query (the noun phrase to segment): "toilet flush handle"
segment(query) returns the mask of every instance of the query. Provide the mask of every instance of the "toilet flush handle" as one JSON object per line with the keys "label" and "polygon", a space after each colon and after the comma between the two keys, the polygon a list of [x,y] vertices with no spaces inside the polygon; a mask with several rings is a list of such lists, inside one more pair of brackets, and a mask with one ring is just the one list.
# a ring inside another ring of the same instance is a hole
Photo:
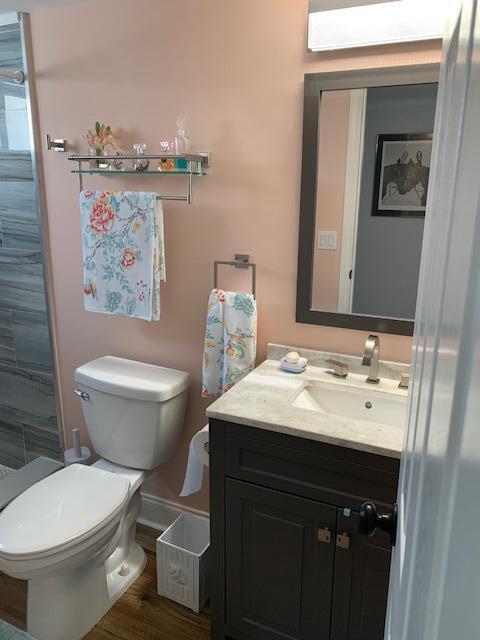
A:
{"label": "toilet flush handle", "polygon": [[87,401],[89,400],[89,394],[86,392],[78,388],[75,388],[73,392],[73,394],[81,398],[82,400]]}

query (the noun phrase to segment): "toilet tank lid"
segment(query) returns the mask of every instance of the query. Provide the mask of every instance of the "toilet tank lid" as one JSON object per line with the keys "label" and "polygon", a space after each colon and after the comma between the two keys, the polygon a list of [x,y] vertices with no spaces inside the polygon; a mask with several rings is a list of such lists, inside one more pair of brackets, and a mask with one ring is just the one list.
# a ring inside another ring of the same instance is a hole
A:
{"label": "toilet tank lid", "polygon": [[75,380],[86,387],[111,394],[139,400],[158,402],[163,402],[178,395],[187,389],[190,383],[189,373],[177,370],[111,356],[105,356],[86,363],[77,368],[75,372]]}

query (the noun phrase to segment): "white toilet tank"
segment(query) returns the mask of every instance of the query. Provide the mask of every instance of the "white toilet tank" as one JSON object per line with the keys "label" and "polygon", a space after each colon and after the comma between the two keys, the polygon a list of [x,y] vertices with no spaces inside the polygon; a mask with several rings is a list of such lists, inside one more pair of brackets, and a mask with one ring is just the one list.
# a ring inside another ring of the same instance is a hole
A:
{"label": "white toilet tank", "polygon": [[104,356],[80,366],[75,372],[76,392],[81,398],[81,403],[89,434],[96,453],[109,461],[129,467],[146,470],[152,469],[168,460],[177,446],[183,427],[187,394],[191,376],[185,372],[110,356]]}

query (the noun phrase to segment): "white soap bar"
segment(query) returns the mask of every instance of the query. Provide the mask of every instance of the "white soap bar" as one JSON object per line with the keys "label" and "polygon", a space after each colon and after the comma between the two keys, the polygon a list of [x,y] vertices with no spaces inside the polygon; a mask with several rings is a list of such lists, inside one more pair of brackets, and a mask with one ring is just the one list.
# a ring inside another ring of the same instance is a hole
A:
{"label": "white soap bar", "polygon": [[284,358],[285,358],[285,361],[291,364],[295,364],[299,362],[300,358],[300,356],[298,352],[294,351],[287,353]]}

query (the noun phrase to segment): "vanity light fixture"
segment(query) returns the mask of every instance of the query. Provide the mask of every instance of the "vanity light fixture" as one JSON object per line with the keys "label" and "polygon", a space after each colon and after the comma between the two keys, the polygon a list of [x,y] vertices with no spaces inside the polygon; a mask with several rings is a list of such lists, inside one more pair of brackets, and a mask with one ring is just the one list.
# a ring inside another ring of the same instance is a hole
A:
{"label": "vanity light fixture", "polygon": [[448,0],[396,0],[394,1],[309,13],[308,34],[308,50],[315,52],[425,40],[442,38],[446,21]]}

